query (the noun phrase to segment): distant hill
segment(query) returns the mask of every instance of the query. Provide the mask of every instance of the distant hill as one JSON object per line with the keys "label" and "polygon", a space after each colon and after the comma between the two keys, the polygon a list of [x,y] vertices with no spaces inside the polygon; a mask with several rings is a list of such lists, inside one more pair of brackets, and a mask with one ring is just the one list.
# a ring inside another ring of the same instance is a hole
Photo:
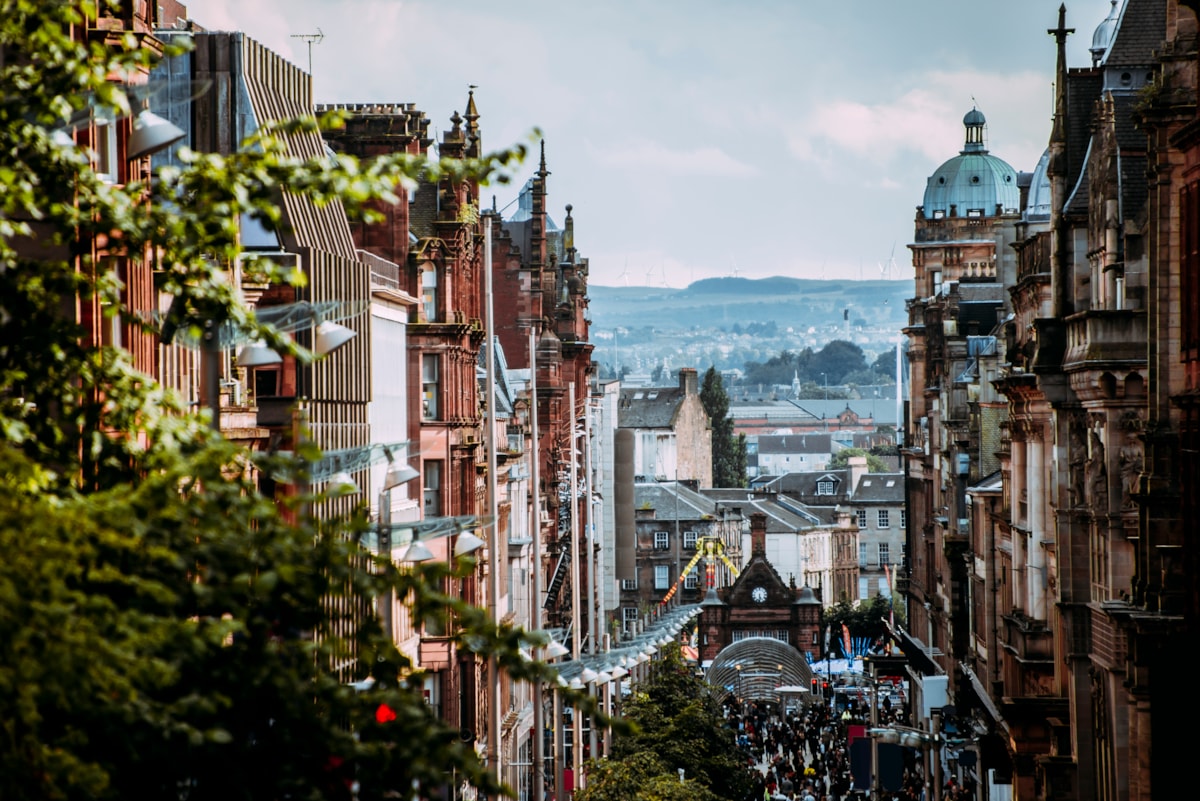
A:
{"label": "distant hill", "polygon": [[806,279],[777,276],[761,279],[726,277],[700,280],[683,289],[641,286],[615,287],[590,284],[588,289],[593,328],[652,326],[661,330],[702,326],[726,327],[739,323],[775,321],[780,326],[810,327],[839,326],[845,321],[846,311],[851,322],[857,319],[868,321],[871,326],[896,324],[897,328],[905,323],[904,301],[913,293],[912,281],[847,281]]}

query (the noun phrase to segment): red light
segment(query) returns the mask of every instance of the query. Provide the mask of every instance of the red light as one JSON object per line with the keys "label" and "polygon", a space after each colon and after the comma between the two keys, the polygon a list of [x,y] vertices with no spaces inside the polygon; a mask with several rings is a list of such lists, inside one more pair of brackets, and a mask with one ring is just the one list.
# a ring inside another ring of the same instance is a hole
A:
{"label": "red light", "polygon": [[380,704],[376,711],[375,715],[377,722],[381,724],[393,721],[397,719],[397,714],[386,704]]}

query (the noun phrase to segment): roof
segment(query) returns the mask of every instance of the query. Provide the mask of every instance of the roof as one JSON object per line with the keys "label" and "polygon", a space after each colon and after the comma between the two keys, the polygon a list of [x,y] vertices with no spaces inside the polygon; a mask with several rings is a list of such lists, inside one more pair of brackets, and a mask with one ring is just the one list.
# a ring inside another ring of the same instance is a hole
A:
{"label": "roof", "polygon": [[[851,471],[847,469],[833,469],[833,470],[794,472],[772,478],[759,486],[763,489],[786,495],[800,501],[807,506],[831,506],[848,497],[853,489],[850,485]],[[834,494],[817,495],[818,484],[830,480],[835,481]]]}
{"label": "roof", "polygon": [[963,119],[966,135],[965,147],[957,156],[943,163],[928,180],[923,203],[923,212],[926,219],[934,219],[940,216],[950,217],[952,211],[959,217],[977,216],[988,217],[996,215],[998,207],[1002,212],[1016,211],[1021,203],[1016,171],[1005,161],[989,154],[983,144],[983,130],[986,120],[978,109],[972,109]]}
{"label": "roof", "polygon": [[1162,48],[1166,32],[1166,0],[1140,0],[1136,2],[1123,4],[1115,32],[1101,65],[1108,69],[1132,69],[1150,67],[1154,62],[1154,51]]}
{"label": "roof", "polygon": [[721,513],[715,501],[679,482],[639,482],[634,484],[634,508],[653,508],[656,521],[697,520],[706,516],[717,517]]}
{"label": "roof", "polygon": [[903,503],[905,498],[904,473],[870,473],[861,477],[852,497],[853,502],[860,503]]}
{"label": "roof", "polygon": [[758,454],[821,454],[832,453],[832,437],[828,434],[789,434],[785,435],[758,435]]}
{"label": "roof", "polygon": [[819,515],[805,514],[803,509],[789,509],[776,494],[746,489],[719,488],[702,490],[703,494],[717,503],[723,509],[738,509],[744,518],[753,512],[760,512],[766,515],[766,533],[794,533],[799,530],[813,527],[820,524]]}
{"label": "roof", "polygon": [[624,388],[620,391],[618,402],[618,426],[622,428],[669,428],[673,425],[676,412],[685,397],[685,391],[676,385],[675,387],[646,387]]}

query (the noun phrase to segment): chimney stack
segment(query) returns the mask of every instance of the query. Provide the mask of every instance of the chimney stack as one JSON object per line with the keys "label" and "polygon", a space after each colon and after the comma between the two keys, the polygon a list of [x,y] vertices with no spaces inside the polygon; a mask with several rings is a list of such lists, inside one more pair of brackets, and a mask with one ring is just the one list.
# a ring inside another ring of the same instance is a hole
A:
{"label": "chimney stack", "polygon": [[698,376],[696,368],[681,368],[678,373],[679,379],[679,387],[684,391],[686,395],[694,395],[698,394]]}
{"label": "chimney stack", "polygon": [[755,512],[750,515],[751,527],[751,557],[757,556],[761,556],[765,557],[766,551],[765,539],[766,537],[766,514],[759,512]]}

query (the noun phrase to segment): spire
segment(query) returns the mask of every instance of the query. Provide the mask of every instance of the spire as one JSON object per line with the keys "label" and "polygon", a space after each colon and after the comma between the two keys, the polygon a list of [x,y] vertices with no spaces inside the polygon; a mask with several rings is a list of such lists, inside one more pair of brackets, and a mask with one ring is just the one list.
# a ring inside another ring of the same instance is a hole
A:
{"label": "spire", "polygon": [[[469,85],[469,95],[466,110],[465,118],[467,122],[466,128],[468,145],[477,150],[480,142],[480,136],[478,123],[479,115],[473,95],[473,90],[478,87],[475,85]],[[471,154],[478,155],[477,152]]]}
{"label": "spire", "polygon": [[574,263],[574,254],[575,250],[574,243],[574,223],[572,215],[573,206],[570,203],[565,206],[566,212],[566,218],[564,223],[563,246],[566,252],[566,259],[570,262]]}
{"label": "spire", "polygon": [[1066,135],[1066,85],[1067,81],[1066,40],[1067,36],[1075,32],[1073,28],[1067,29],[1065,23],[1065,3],[1059,7],[1058,25],[1056,29],[1048,29],[1047,33],[1055,37],[1057,46],[1056,80],[1055,91],[1055,111],[1053,127],[1051,137],[1051,141],[1065,141]]}

